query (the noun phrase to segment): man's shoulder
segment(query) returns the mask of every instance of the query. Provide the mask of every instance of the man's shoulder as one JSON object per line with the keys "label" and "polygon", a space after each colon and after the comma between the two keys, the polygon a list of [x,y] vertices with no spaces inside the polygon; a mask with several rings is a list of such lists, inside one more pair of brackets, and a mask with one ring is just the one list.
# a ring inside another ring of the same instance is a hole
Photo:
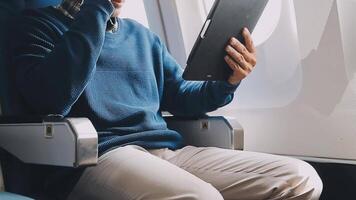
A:
{"label": "man's shoulder", "polygon": [[145,37],[142,37],[148,39],[153,42],[158,42],[156,41],[160,40],[158,35],[153,32],[147,27],[143,25],[137,21],[133,19],[127,18],[121,18],[120,20],[123,24],[125,29],[131,34],[138,34]]}
{"label": "man's shoulder", "polygon": [[129,18],[122,18],[120,19],[121,23],[123,23],[126,28],[132,31],[136,31],[150,33],[152,32],[146,27],[137,21],[133,19]]}

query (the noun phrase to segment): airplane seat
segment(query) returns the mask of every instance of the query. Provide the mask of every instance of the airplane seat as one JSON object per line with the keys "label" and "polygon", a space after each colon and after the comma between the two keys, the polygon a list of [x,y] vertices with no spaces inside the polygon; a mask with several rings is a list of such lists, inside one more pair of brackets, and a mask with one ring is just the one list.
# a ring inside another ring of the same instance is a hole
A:
{"label": "airplane seat", "polygon": [[[7,40],[7,35],[9,34],[8,30],[10,29],[11,22],[13,17],[25,7],[25,0],[13,0],[11,1],[1,1],[0,4],[0,116],[5,113],[9,111],[9,106],[6,106],[6,103],[10,103],[9,100],[11,99],[4,99],[4,98],[9,90],[9,86],[6,66],[7,62],[6,58],[8,58],[7,53],[8,53],[5,44]],[[30,198],[10,193],[4,192],[5,188],[2,170],[2,164],[0,159],[0,199],[17,200],[30,200]],[[2,159],[4,153],[1,150],[0,155]],[[2,131],[0,131],[0,134],[2,134]]]}
{"label": "airplane seat", "polygon": [[[59,4],[62,0],[9,0],[5,1],[0,1],[0,199],[10,199],[19,200],[28,198],[9,193],[10,192],[32,197],[38,199],[44,199],[36,194],[32,194],[31,182],[23,177],[38,178],[29,176],[34,165],[40,170],[39,166],[47,166],[73,168],[78,168],[97,164],[98,158],[98,135],[92,123],[86,118],[66,118],[55,113],[50,113],[46,116],[24,116],[20,113],[25,113],[26,109],[18,94],[10,74],[12,69],[9,60],[8,50],[6,43],[9,39],[12,22],[18,15],[20,11],[26,8],[36,8]],[[239,123],[235,120],[222,117],[182,118],[171,116],[164,117],[170,129],[176,130],[183,135],[186,144],[197,146],[212,146],[230,149],[243,149],[243,138],[244,134],[243,129]],[[25,168],[22,166],[30,166]]]}
{"label": "airplane seat", "polygon": [[[5,90],[7,86],[7,78],[4,66],[5,66],[6,60],[5,62],[6,54],[6,49],[4,45],[5,42],[7,37],[6,38],[8,27],[7,22],[10,20],[11,16],[16,14],[20,9],[24,8],[24,4],[25,4],[23,0],[19,1],[1,1],[0,4],[0,117],[2,114],[2,105],[1,103],[5,100],[2,97],[4,96]],[[1,160],[0,161],[0,199],[5,199],[10,198],[8,193],[4,193],[5,187],[4,188],[4,183],[2,171]]]}
{"label": "airplane seat", "polygon": [[1,11],[0,18],[1,35],[0,44],[1,48],[0,49],[0,72],[2,72],[0,75],[0,89],[1,93],[0,97],[0,101],[2,105],[1,108],[3,115],[16,115],[20,113],[24,113],[26,109],[20,99],[16,89],[14,89],[15,85],[9,77],[9,74],[11,74],[11,69],[8,64],[9,60],[6,59],[10,57],[7,54],[9,49],[7,47],[7,34],[11,34],[11,28],[14,23],[16,17],[22,10],[30,8],[37,8],[44,7],[52,5],[57,5],[62,1],[60,0],[7,0],[0,2],[0,7]]}
{"label": "airplane seat", "polygon": [[[24,113],[25,109],[24,105],[21,101],[17,92],[11,76],[11,70],[9,58],[10,51],[7,43],[10,37],[12,28],[17,17],[21,11],[27,8],[33,8],[42,7],[59,4],[60,0],[8,0],[4,1],[0,1],[0,117],[0,171],[3,173],[0,173],[0,199],[15,199],[20,197],[12,194],[3,192],[4,190],[26,194],[33,190],[33,188],[29,183],[27,176],[30,172],[28,168],[23,168],[23,165],[13,165],[16,163],[24,157],[30,158],[24,155],[25,151],[30,149],[34,144],[22,149],[23,153],[18,147],[23,145],[19,140],[19,145],[12,141],[19,139],[24,139],[27,137],[21,138],[17,138],[21,132],[31,126],[39,123],[43,123],[43,119],[39,117],[26,117],[26,119],[20,119],[19,113]],[[65,139],[69,140],[69,139],[73,140],[73,135],[70,135]],[[97,157],[96,150],[92,150],[95,157]],[[98,140],[93,136],[93,144]],[[13,132],[17,132],[12,136],[8,137],[7,134],[13,134]],[[71,146],[76,146],[73,142]],[[41,159],[46,159],[42,155]],[[93,159],[92,163],[95,163],[95,159]],[[10,126],[12,130],[8,130]],[[91,145],[95,149],[95,145]],[[17,149],[15,153],[13,149]],[[4,182],[7,184],[5,188]],[[96,132],[92,131],[91,132],[96,134]],[[18,124],[21,123],[22,127]]]}

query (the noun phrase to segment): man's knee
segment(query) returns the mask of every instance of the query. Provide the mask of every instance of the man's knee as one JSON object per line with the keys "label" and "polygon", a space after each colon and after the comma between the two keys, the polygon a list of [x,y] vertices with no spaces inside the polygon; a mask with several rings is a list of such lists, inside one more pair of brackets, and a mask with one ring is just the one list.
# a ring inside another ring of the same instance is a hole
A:
{"label": "man's knee", "polygon": [[[205,183],[204,184],[194,188],[190,188],[190,191],[188,191],[188,196],[192,197],[186,199],[193,200],[222,200],[224,199],[219,191],[214,187],[211,184]],[[185,199],[187,198],[183,198],[181,199]]]}
{"label": "man's knee", "polygon": [[[317,200],[320,196],[323,188],[323,184],[318,174],[314,168],[311,165],[304,161],[296,159],[288,159],[288,165],[290,169],[291,174],[290,178],[291,177],[289,181],[292,188],[296,188],[294,196],[302,196],[307,197],[307,199]],[[299,178],[294,178],[294,177],[298,177]]]}

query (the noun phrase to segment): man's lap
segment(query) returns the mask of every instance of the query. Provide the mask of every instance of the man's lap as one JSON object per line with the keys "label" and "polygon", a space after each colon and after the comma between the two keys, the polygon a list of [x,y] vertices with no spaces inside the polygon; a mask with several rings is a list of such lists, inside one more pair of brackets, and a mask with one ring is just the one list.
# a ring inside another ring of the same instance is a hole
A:
{"label": "man's lap", "polygon": [[193,174],[203,180],[211,184],[221,192],[225,199],[271,199],[280,196],[284,199],[309,199],[312,194],[314,199],[319,198],[322,187],[322,182],[314,169],[308,164],[302,161],[295,159],[286,157],[267,154],[243,151],[221,149],[212,147],[203,148],[188,146],[175,152],[173,157],[172,151],[166,149],[150,151],[154,154]]}
{"label": "man's lap", "polygon": [[189,146],[176,151],[165,149],[147,151],[141,147],[133,146],[126,146],[107,153],[100,157],[98,166],[87,168],[71,194],[69,199],[179,199],[222,199],[221,195],[226,199],[308,199],[314,191],[314,199],[320,195],[322,184],[315,171],[307,164],[299,160],[272,155],[215,148],[200,148]]}
{"label": "man's lap", "polygon": [[209,199],[210,195],[214,199],[222,199],[218,191],[209,184],[201,180],[193,175],[174,165],[151,154],[142,148],[137,146],[128,146],[116,149],[101,156],[97,166],[88,168],[84,173],[70,195],[68,199],[83,199],[87,200],[94,199],[103,199],[107,200],[114,199],[126,200],[141,199],[150,199],[154,200],[167,199]]}

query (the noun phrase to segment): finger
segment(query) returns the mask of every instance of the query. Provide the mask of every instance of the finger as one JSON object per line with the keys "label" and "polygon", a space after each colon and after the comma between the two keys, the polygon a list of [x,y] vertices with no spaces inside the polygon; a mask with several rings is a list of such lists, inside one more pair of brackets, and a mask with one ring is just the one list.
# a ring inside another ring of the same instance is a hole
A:
{"label": "finger", "polygon": [[235,71],[239,68],[241,67],[229,56],[225,56],[224,58],[226,62],[233,71]]}
{"label": "finger", "polygon": [[238,40],[234,37],[232,37],[229,43],[230,45],[240,53],[245,56],[246,55],[250,54],[250,53],[246,47]]}
{"label": "finger", "polygon": [[240,66],[245,70],[250,71],[248,72],[252,71],[252,67],[251,64],[246,61],[243,55],[238,52],[232,47],[229,44],[226,48],[226,51],[231,58]]}
{"label": "finger", "polygon": [[254,67],[255,66],[257,62],[256,57],[256,55],[249,52],[247,48],[239,41],[236,38],[232,37],[230,41],[230,45],[236,50],[244,56],[244,59]]}
{"label": "finger", "polygon": [[226,57],[224,58],[229,67],[233,70],[234,73],[238,73],[239,74],[243,76],[241,77],[247,77],[248,73],[249,72],[244,71],[235,61],[234,63],[234,60],[228,56],[224,56]]}
{"label": "finger", "polygon": [[254,54],[256,52],[256,48],[253,41],[251,34],[247,28],[244,28],[242,34],[244,38],[246,47],[247,48],[249,52]]}

